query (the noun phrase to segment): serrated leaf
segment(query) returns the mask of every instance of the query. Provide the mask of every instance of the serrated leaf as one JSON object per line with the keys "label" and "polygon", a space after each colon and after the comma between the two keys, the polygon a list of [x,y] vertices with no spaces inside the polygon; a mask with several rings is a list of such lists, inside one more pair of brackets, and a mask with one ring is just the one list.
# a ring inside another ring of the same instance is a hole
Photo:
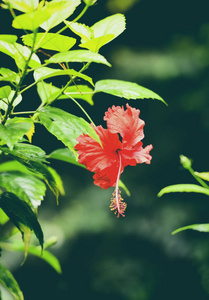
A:
{"label": "serrated leaf", "polygon": [[59,24],[69,17],[74,11],[81,1],[79,0],[54,0],[51,2],[47,3],[46,11],[50,13],[51,13],[51,17],[45,22],[42,25],[41,23],[41,27],[45,30],[48,31],[52,28]]}
{"label": "serrated leaf", "polygon": [[17,29],[21,29],[34,31],[44,22],[49,19],[51,15],[45,10],[43,9],[41,10],[39,10],[28,13],[22,14],[16,17],[15,18],[12,23],[12,26]]}
{"label": "serrated leaf", "polygon": [[112,34],[108,34],[103,36],[95,38],[94,38],[86,42],[79,44],[80,47],[89,49],[90,51],[94,52],[98,52],[100,48],[109,42],[114,38],[114,35]]}
{"label": "serrated leaf", "polygon": [[62,141],[65,146],[69,147],[70,150],[75,152],[74,147],[77,142],[76,139],[79,136],[84,133],[87,134],[99,142],[99,138],[96,133],[94,129],[91,127],[89,123],[82,118],[76,116],[66,112],[60,109],[51,107],[46,107],[39,110],[39,116],[41,123],[45,126],[47,130],[60,140]]}
{"label": "serrated leaf", "polygon": [[0,145],[8,145],[9,148],[12,148],[16,142],[29,132],[33,125],[33,123],[32,119],[26,118],[22,118],[16,117],[12,119],[9,119],[5,125],[1,124],[0,125]]}
{"label": "serrated leaf", "polygon": [[1,78],[0,76],[0,81],[7,81],[12,82],[18,84],[20,79],[20,76],[18,74],[11,70],[7,68],[0,68],[0,73],[2,76]]}
{"label": "serrated leaf", "polygon": [[194,172],[195,175],[204,180],[209,181],[209,172]]}
{"label": "serrated leaf", "polygon": [[45,194],[46,188],[45,184],[40,180],[34,176],[29,174],[25,174],[21,172],[17,171],[8,171],[6,172],[0,172],[0,186],[7,190],[8,192],[12,192],[16,194],[19,198],[27,202],[31,207],[35,208],[40,205],[42,200],[43,200]]}
{"label": "serrated leaf", "polygon": [[93,38],[94,38],[94,34],[92,29],[89,27],[87,25],[75,22],[73,22],[65,21],[65,24],[76,34],[82,38],[86,42]]}
{"label": "serrated leaf", "polygon": [[42,67],[34,71],[34,78],[36,82],[49,78],[57,76],[62,76],[66,75],[74,77],[78,77],[83,79],[87,81],[92,85],[93,85],[92,78],[91,78],[88,76],[78,72],[72,69],[60,70],[62,69],[54,69],[46,67]]}
{"label": "serrated leaf", "polygon": [[5,41],[9,43],[13,43],[16,42],[16,41],[18,37],[15,35],[1,34],[0,35],[0,40],[1,40]]}
{"label": "serrated leaf", "polygon": [[148,89],[141,86],[135,83],[119,80],[101,80],[95,83],[95,93],[100,92],[108,93],[109,94],[120,97],[128,99],[141,99],[150,98],[160,100],[166,104],[166,102],[157,94]]}
{"label": "serrated leaf", "polygon": [[34,10],[38,7],[39,1],[37,0],[3,0],[4,2],[9,3],[11,7],[20,11],[25,12],[29,12]]}
{"label": "serrated leaf", "polygon": [[1,276],[0,277],[0,283],[6,288],[14,295],[15,299],[16,300],[24,300],[23,294],[17,282],[10,271],[2,265],[0,263],[0,272]]}
{"label": "serrated leaf", "polygon": [[72,50],[68,52],[66,52],[58,53],[54,55],[48,60],[45,62],[49,63],[53,63],[72,62],[91,62],[100,63],[104,64],[108,66],[111,66],[105,58],[101,55],[97,53],[91,52],[93,51],[83,50]]}
{"label": "serrated leaf", "polygon": [[179,232],[190,229],[195,230],[201,232],[209,232],[209,224],[192,224],[194,225],[190,225],[182,227],[172,232],[173,235]]}
{"label": "serrated leaf", "polygon": [[86,168],[83,164],[79,164],[79,163],[74,152],[73,152],[68,148],[60,148],[62,149],[58,149],[49,154],[48,157],[50,159],[54,159],[64,161],[81,167]]}
{"label": "serrated leaf", "polygon": [[160,197],[165,194],[167,193],[180,192],[192,192],[206,194],[204,195],[209,195],[209,189],[203,187],[198,185],[192,184],[176,184],[178,185],[174,185],[168,186],[164,188],[158,193],[158,197]]}
{"label": "serrated leaf", "polygon": [[[74,38],[58,34],[52,33],[39,33],[36,36],[35,47],[34,47],[36,51],[39,47],[40,48],[57,51],[62,52],[68,51],[76,43],[76,39]],[[31,47],[33,43],[33,34],[27,34],[29,35],[25,35],[22,37],[24,44]]]}
{"label": "serrated leaf", "polygon": [[17,228],[21,231],[24,240],[24,234],[25,230],[28,233],[25,227],[31,229],[29,230],[34,231],[34,232],[43,250],[43,233],[40,225],[37,219],[37,217],[28,204],[24,201],[18,198],[15,194],[7,192],[5,192],[1,195],[0,202],[0,206]]}

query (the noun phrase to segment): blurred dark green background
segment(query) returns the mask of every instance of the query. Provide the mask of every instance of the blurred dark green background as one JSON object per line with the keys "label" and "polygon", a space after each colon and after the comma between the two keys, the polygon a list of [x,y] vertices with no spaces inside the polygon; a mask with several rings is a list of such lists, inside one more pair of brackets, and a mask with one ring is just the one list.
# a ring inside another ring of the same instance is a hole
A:
{"label": "blurred dark green background", "polygon": [[[54,197],[49,191],[40,211],[40,219],[46,238],[56,235],[59,243],[51,249],[61,262],[63,274],[59,276],[49,265],[37,258],[29,257],[23,267],[18,268],[22,260],[22,255],[3,253],[2,257],[13,272],[25,295],[25,300],[58,300],[62,299],[123,300],[204,300],[209,298],[209,234],[188,231],[172,236],[171,232],[181,226],[198,223],[209,223],[209,197],[196,194],[172,194],[157,198],[158,191],[167,185],[179,183],[195,183],[194,179],[180,166],[179,155],[183,154],[194,160],[193,166],[196,171],[209,171],[208,143],[209,123],[209,32],[208,1],[204,0],[193,2],[186,0],[169,1],[165,0],[98,0],[98,4],[91,8],[80,21],[90,26],[99,20],[113,13],[121,12],[125,14],[127,22],[127,29],[121,36],[101,49],[101,52],[114,67],[93,64],[87,74],[93,77],[94,81],[112,78],[136,82],[156,92],[168,103],[168,107],[156,100],[130,100],[128,104],[141,110],[140,116],[145,122],[145,132],[144,145],[153,144],[151,165],[139,165],[135,167],[127,167],[121,177],[131,192],[131,198],[122,193],[128,205],[125,218],[117,219],[109,209],[110,200],[113,189],[103,190],[93,185],[92,173],[71,165],[54,161],[52,163],[62,177],[66,191],[66,196],[60,198],[60,206],[56,206]],[[112,105],[125,105],[127,100],[100,93],[94,96],[95,107],[83,105],[97,125],[105,125],[103,121],[104,112]],[[50,138],[45,131],[38,132],[38,128],[33,140],[36,145],[42,146],[49,153],[62,145],[56,139]],[[81,112],[71,103],[63,101],[55,105],[82,116]],[[1,19],[2,31],[9,33]],[[2,12],[7,19],[9,12]]]}

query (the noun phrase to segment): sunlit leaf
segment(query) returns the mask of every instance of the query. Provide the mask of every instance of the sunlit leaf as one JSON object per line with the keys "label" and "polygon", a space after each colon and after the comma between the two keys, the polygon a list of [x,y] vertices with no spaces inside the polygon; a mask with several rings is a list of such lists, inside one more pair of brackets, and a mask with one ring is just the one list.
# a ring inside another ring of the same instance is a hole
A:
{"label": "sunlit leaf", "polygon": [[29,12],[35,10],[38,6],[39,1],[37,0],[2,0],[6,3],[9,3],[11,7],[20,11],[25,12]]}
{"label": "sunlit leaf", "polygon": [[61,93],[61,89],[54,86],[50,83],[51,84],[46,83],[43,81],[39,82],[38,82],[37,86],[37,90],[43,104],[44,103],[49,103],[55,99],[57,98],[57,96]]}
{"label": "sunlit leaf", "polygon": [[0,145],[4,145],[5,144],[12,148],[16,142],[29,132],[33,125],[33,123],[32,119],[26,118],[20,118],[16,117],[12,119],[9,119],[5,125],[1,124],[0,125]]}
{"label": "sunlit leaf", "polygon": [[[3,95],[1,100],[0,98],[0,108],[5,111],[8,109],[8,105],[11,101],[12,100],[15,93],[15,92],[16,91],[12,90],[9,95],[10,96],[8,96],[4,98],[3,99]],[[17,106],[22,100],[22,97],[20,93],[15,99],[12,104],[12,106],[13,108]]]}
{"label": "sunlit leaf", "polygon": [[77,142],[76,139],[77,137],[84,133],[87,134],[99,142],[99,139],[96,133],[89,123],[84,120],[84,119],[68,113],[60,109],[51,107],[46,107],[39,110],[39,117],[42,123],[46,128],[46,129],[60,140],[72,151],[75,151],[74,147]]}
{"label": "sunlit leaf", "polygon": [[27,231],[25,227],[31,229],[29,230],[34,231],[34,232],[43,250],[43,233],[40,225],[37,219],[37,218],[36,214],[32,211],[31,207],[24,201],[18,198],[15,194],[7,192],[5,192],[1,195],[0,202],[0,206],[17,228],[21,231],[24,240],[24,232]]}
{"label": "sunlit leaf", "polygon": [[4,213],[2,209],[0,209],[0,224],[3,225],[9,221],[9,217]]}
{"label": "sunlit leaf", "polygon": [[93,38],[94,38],[94,34],[92,29],[89,27],[87,25],[75,22],[73,22],[65,21],[65,24],[76,34],[82,38],[86,42]]}
{"label": "sunlit leaf", "polygon": [[141,99],[150,98],[160,100],[165,103],[165,101],[157,94],[148,89],[138,85],[138,84],[126,81],[118,80],[102,80],[95,83],[95,93],[100,92],[108,93],[109,94],[120,97],[128,99]]}
{"label": "sunlit leaf", "polygon": [[182,227],[172,232],[173,235],[179,232],[190,229],[195,230],[201,232],[209,232],[209,224],[192,224],[194,225],[190,225]]}
{"label": "sunlit leaf", "polygon": [[68,52],[66,52],[58,53],[54,55],[48,60],[45,62],[49,63],[53,63],[72,62],[92,62],[101,63],[106,65],[111,66],[103,56],[97,53],[92,52],[87,50],[72,50]]}
{"label": "sunlit leaf", "polygon": [[7,68],[0,68],[0,74],[3,76],[0,76],[0,81],[7,81],[12,82],[18,84],[20,79],[20,76],[18,74],[11,70]]}
{"label": "sunlit leaf", "polygon": [[13,43],[16,42],[16,41],[18,37],[15,35],[0,34],[0,40],[1,40],[5,41],[9,43]]}
{"label": "sunlit leaf", "polygon": [[80,99],[85,101],[89,103],[91,105],[95,104],[94,103],[92,99],[93,95],[93,89],[85,85],[72,85],[74,86],[69,86],[65,91],[63,95],[62,95],[57,99],[62,99],[72,97],[76,99]]}
{"label": "sunlit leaf", "polygon": [[60,176],[55,169],[54,169],[50,167],[48,167],[48,168],[52,175],[56,183],[57,188],[59,191],[61,195],[65,195],[65,192],[62,180]]}
{"label": "sunlit leaf", "polygon": [[[7,99],[8,99],[9,96],[11,92],[11,87],[9,86],[4,86],[0,88],[0,98]],[[0,106],[1,108],[1,104],[0,102]]]}
{"label": "sunlit leaf", "polygon": [[27,174],[17,171],[8,171],[6,172],[0,172],[0,186],[7,190],[8,192],[12,192],[16,194],[19,198],[25,201],[31,206],[35,208],[40,205],[44,197],[46,189],[46,187],[44,183],[33,175]]}
{"label": "sunlit leaf", "polygon": [[16,17],[15,18],[13,21],[12,26],[17,29],[22,29],[34,31],[44,22],[49,19],[51,15],[48,12],[43,9],[44,10],[39,10],[32,12],[24,14],[22,14]]}
{"label": "sunlit leaf", "polygon": [[80,47],[89,49],[90,51],[94,52],[98,52],[99,49],[106,44],[111,41],[114,37],[114,35],[112,34],[108,34],[103,36],[95,38],[94,38],[86,42],[79,44]]}
{"label": "sunlit leaf", "polygon": [[78,72],[72,69],[60,70],[62,69],[54,69],[46,67],[42,67],[34,71],[34,77],[36,82],[49,78],[57,76],[62,76],[66,75],[70,76],[77,77],[81,78],[87,81],[91,84],[93,85],[92,78],[91,78],[88,76]]}
{"label": "sunlit leaf", "polygon": [[0,279],[0,283],[12,293],[15,298],[15,300],[24,300],[23,294],[17,282],[10,271],[2,265],[0,263],[0,275],[1,273]]}
{"label": "sunlit leaf", "polygon": [[195,175],[204,180],[209,181],[209,172],[195,172]]}
{"label": "sunlit leaf", "polygon": [[52,1],[47,3],[46,11],[50,13],[52,15],[51,16],[47,21],[42,24],[41,25],[42,28],[47,31],[52,28],[59,24],[69,17],[74,11],[81,1],[79,0],[54,0]]}
{"label": "sunlit leaf", "polygon": [[180,192],[192,192],[206,194],[204,195],[209,195],[209,189],[203,187],[198,185],[192,184],[176,184],[178,185],[174,185],[168,186],[164,188],[158,193],[158,197],[160,197],[165,194],[167,193]]}
{"label": "sunlit leaf", "polygon": [[[58,34],[52,33],[38,33],[36,37],[35,46],[34,48],[36,49],[40,48],[57,51],[62,52],[68,51],[76,42],[76,39],[74,38]],[[33,34],[27,34],[29,35],[24,35],[22,38],[25,45],[30,46],[32,46],[33,42]]]}

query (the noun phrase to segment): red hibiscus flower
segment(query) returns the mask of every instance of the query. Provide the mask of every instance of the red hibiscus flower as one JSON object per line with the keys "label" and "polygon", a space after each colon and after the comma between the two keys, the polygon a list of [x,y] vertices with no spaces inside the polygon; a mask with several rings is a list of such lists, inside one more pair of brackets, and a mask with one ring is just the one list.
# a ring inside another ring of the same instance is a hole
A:
{"label": "red hibiscus flower", "polygon": [[126,104],[126,110],[120,106],[109,108],[105,114],[104,119],[107,123],[107,129],[105,129],[101,126],[93,127],[100,139],[101,144],[86,134],[81,135],[76,139],[78,143],[74,148],[78,151],[79,159],[79,163],[84,164],[88,170],[95,173],[93,177],[94,179],[94,184],[106,189],[115,185],[115,189],[111,203],[110,208],[116,212],[118,217],[120,215],[124,216],[124,212],[126,208],[126,203],[123,202],[119,188],[119,182],[120,176],[124,169],[127,165],[134,166],[138,163],[143,163],[150,164],[151,158],[152,158],[149,153],[153,147],[150,145],[143,148],[141,140],[144,138],[143,128],[145,124],[144,121],[139,118],[140,110],[133,108]]}

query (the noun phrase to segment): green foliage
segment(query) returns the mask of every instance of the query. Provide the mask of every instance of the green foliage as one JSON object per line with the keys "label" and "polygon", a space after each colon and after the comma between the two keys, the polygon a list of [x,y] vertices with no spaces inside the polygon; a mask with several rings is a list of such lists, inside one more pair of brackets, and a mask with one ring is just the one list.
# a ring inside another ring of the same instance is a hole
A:
{"label": "green foliage", "polygon": [[[58,203],[59,194],[64,195],[65,191],[60,175],[49,164],[49,160],[55,159],[83,167],[77,160],[77,153],[74,148],[77,143],[76,139],[82,134],[87,134],[100,143],[99,138],[93,128],[93,121],[76,99],[82,100],[93,106],[93,96],[99,92],[103,92],[128,99],[138,99],[151,98],[163,101],[161,97],[155,93],[134,83],[116,80],[102,80],[97,82],[95,86],[92,78],[86,72],[92,62],[102,64],[106,67],[112,67],[106,58],[99,53],[100,48],[120,35],[125,29],[125,17],[121,14],[115,14],[97,22],[92,27],[78,22],[89,7],[95,4],[97,0],[86,0],[82,2],[82,10],[74,17],[77,12],[76,8],[81,4],[81,0],[56,0],[48,1],[28,0],[4,0],[2,6],[10,11],[13,18],[12,27],[19,30],[18,35],[6,34],[0,34],[0,51],[9,57],[15,65],[13,70],[3,65],[0,70],[0,118],[0,225],[4,226],[9,221],[22,233],[23,243],[19,244],[15,240],[11,243],[4,242],[14,233],[13,228],[0,242],[0,247],[5,251],[24,251],[26,257],[28,253],[38,256],[42,253],[41,258],[50,264],[59,274],[62,270],[57,259],[45,249],[54,243],[44,244],[43,232],[38,219],[38,209],[44,199],[47,187],[51,189]],[[33,135],[40,127],[45,128],[49,134],[61,141],[67,148],[56,149],[48,156],[43,149],[32,144]],[[11,273],[4,267],[0,265],[0,281],[18,300],[23,299],[23,295]],[[51,105],[56,101],[62,101],[64,98],[77,104],[89,121]],[[35,86],[37,90],[37,96],[40,100],[40,105],[32,111],[18,110],[18,103],[24,108],[24,104],[32,100],[24,92]],[[30,244],[32,231],[40,243],[39,247]],[[56,80],[57,76],[62,76],[62,86],[56,86]],[[120,180],[120,185],[129,196],[130,193],[124,184]],[[68,67],[72,62],[74,68]],[[57,30],[57,24],[61,29]]]}
{"label": "green foliage", "polygon": [[[209,186],[203,180],[209,181],[209,172],[195,172],[192,167],[192,161],[188,158],[186,156],[180,155],[180,161],[183,167],[189,171],[194,178],[198,181],[200,185],[192,184],[179,184],[168,186],[164,188],[158,193],[158,197],[160,197],[163,195],[167,193],[179,192],[200,193],[209,196]],[[209,224],[192,224],[194,225],[190,225],[179,228],[172,233],[173,234],[189,229],[190,229],[202,232],[209,232]]]}

